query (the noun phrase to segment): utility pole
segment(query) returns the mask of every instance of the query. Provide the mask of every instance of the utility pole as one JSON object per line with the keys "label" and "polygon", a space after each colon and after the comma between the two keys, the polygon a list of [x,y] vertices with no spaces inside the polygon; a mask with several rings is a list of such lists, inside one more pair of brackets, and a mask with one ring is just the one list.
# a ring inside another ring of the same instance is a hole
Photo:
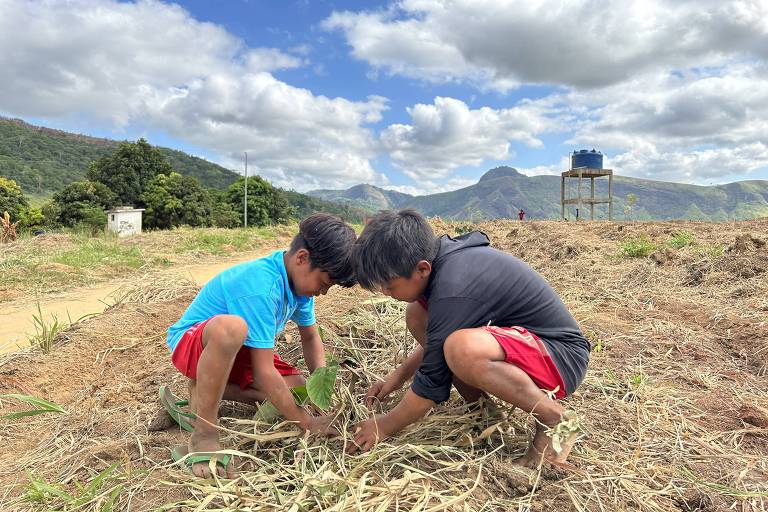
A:
{"label": "utility pole", "polygon": [[244,227],[247,228],[247,222],[248,216],[247,209],[248,199],[247,201],[248,181],[248,167],[247,152],[244,152],[245,156],[245,164],[244,199]]}

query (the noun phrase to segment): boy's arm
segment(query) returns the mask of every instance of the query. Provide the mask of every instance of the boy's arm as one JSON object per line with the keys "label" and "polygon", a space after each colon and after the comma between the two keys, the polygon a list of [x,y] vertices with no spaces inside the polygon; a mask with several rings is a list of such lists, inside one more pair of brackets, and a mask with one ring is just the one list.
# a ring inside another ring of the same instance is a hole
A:
{"label": "boy's arm", "polygon": [[424,351],[423,347],[419,345],[396,369],[391,372],[382,380],[375,382],[366,394],[366,403],[369,407],[373,406],[375,401],[383,402],[389,394],[396,390],[401,388],[409,379],[411,379],[422,362]]}
{"label": "boy's arm", "polygon": [[[427,343],[422,352],[420,364],[413,374],[414,379],[403,400],[388,414],[367,420],[358,425],[358,431],[355,437],[358,447],[347,447],[351,451],[358,449],[367,450],[377,441],[395,433],[407,425],[416,421],[425,415],[428,410],[437,403],[449,399],[452,376],[443,351],[444,342],[449,335],[462,328],[482,324],[477,316],[482,309],[477,307],[473,300],[461,297],[452,297],[430,302],[430,321],[427,333]],[[409,365],[416,360],[416,351],[412,362],[410,357],[394,372],[410,370]]]}
{"label": "boy's arm", "polygon": [[254,380],[264,392],[267,400],[278,409],[288,421],[296,422],[301,429],[316,433],[328,435],[334,434],[338,431],[332,426],[333,416],[318,417],[307,414],[304,410],[295,404],[293,396],[284,379],[274,367],[274,353],[272,349],[261,349],[255,348],[250,350]]}
{"label": "boy's arm", "polygon": [[273,349],[250,348],[253,377],[259,388],[264,391],[267,400],[279,410],[287,420],[297,422],[302,429],[308,429],[309,416],[306,412],[295,404],[293,396],[283,378],[274,366],[274,353]]}
{"label": "boy's arm", "polygon": [[363,451],[368,451],[379,441],[398,432],[407,426],[419,420],[436,404],[432,401],[419,396],[409,389],[401,402],[387,414],[375,416],[358,424],[354,434],[354,442],[347,445],[347,452],[352,453],[358,450]]}
{"label": "boy's arm", "polygon": [[326,365],[325,354],[324,347],[316,324],[308,326],[299,326],[299,332],[300,334],[304,358],[310,373],[314,371],[315,369]]}

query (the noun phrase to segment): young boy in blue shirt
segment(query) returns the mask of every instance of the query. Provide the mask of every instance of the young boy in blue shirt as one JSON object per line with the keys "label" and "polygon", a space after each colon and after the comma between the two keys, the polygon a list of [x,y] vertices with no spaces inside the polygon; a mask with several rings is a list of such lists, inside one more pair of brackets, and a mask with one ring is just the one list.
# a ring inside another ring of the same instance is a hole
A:
{"label": "young boy in blue shirt", "polygon": [[185,451],[183,446],[174,457],[194,452],[205,454],[193,459],[192,472],[199,477],[209,478],[212,459],[220,476],[232,478],[233,468],[229,457],[221,457],[211,453],[221,449],[217,428],[219,403],[222,399],[253,403],[268,400],[289,420],[295,422],[306,431],[328,434],[331,418],[312,416],[295,404],[290,388],[305,383],[300,371],[284,361],[274,351],[275,339],[290,319],[298,325],[305,360],[310,371],[325,365],[324,348],[315,322],[314,296],[324,295],[334,283],[347,287],[354,284],[351,252],[356,236],[352,228],[336,217],[318,213],[303,219],[288,251],[275,251],[269,256],[235,266],[220,273],[204,286],[179,320],[169,328],[167,338],[174,365],[189,378],[190,414],[185,416],[174,415],[192,434]]}
{"label": "young boy in blue shirt", "polygon": [[381,401],[413,377],[413,382],[401,402],[390,411],[358,424],[348,451],[368,450],[378,441],[391,435],[421,418],[437,403],[448,400],[452,383],[466,400],[475,402],[483,394],[493,395],[533,415],[537,421],[536,432],[527,452],[515,462],[532,468],[545,460],[563,464],[574,442],[571,434],[556,448],[548,434],[548,427],[555,427],[563,418],[564,408],[557,400],[573,392],[583,379],[589,359],[590,347],[579,326],[555,292],[541,276],[518,258],[490,247],[487,235],[476,231],[454,238],[446,236],[437,239],[427,221],[412,209],[398,212],[383,211],[371,218],[355,244],[356,276],[361,286],[410,303],[406,310],[406,325],[420,345],[402,364],[370,389],[367,395],[367,402]]}

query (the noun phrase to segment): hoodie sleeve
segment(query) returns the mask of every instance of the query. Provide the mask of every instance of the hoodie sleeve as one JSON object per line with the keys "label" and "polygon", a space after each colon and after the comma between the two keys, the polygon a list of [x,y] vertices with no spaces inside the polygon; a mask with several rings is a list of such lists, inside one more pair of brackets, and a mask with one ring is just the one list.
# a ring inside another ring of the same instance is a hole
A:
{"label": "hoodie sleeve", "polygon": [[429,301],[429,316],[427,330],[427,344],[425,348],[422,363],[415,375],[411,388],[415,394],[438,403],[445,401],[449,398],[453,375],[446,361],[443,349],[446,338],[451,334],[459,329],[477,326],[477,312],[483,308],[477,308],[477,301],[473,299],[460,297],[452,297]]}

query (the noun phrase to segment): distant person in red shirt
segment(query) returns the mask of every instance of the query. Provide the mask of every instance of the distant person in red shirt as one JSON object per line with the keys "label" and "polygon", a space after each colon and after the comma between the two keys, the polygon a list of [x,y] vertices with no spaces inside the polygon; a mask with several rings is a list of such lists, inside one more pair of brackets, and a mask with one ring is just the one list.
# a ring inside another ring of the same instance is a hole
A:
{"label": "distant person in red shirt", "polygon": [[518,215],[520,221],[523,221],[525,216],[525,213],[523,209],[520,209]]}

